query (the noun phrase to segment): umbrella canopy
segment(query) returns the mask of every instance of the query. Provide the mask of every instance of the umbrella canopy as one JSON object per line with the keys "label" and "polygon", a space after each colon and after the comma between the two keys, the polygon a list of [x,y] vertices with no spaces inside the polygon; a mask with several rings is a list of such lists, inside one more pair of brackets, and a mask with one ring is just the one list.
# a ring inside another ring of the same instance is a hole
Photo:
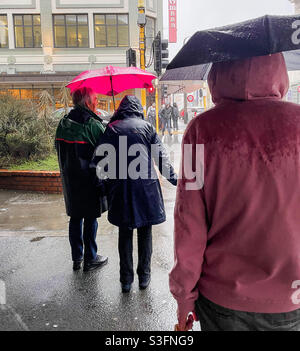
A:
{"label": "umbrella canopy", "polygon": [[85,71],[71,81],[66,87],[70,88],[72,92],[77,89],[85,87],[89,87],[94,91],[99,94],[110,96],[116,95],[128,89],[141,88],[148,88],[152,87],[152,80],[157,78],[156,76],[150,73],[135,67],[117,67],[110,66],[95,70]]}
{"label": "umbrella canopy", "polygon": [[[171,62],[168,66],[167,70],[191,66],[200,65],[217,62],[229,61],[257,56],[262,56],[275,53],[300,49],[300,20],[300,16],[271,16],[268,15],[258,18],[235,24],[203,31],[196,32]],[[207,73],[209,66],[200,66],[197,68],[203,70]]]}
{"label": "umbrella canopy", "polygon": [[167,70],[160,79],[160,82],[165,83],[173,84],[176,82],[181,82],[181,86],[184,82],[195,81],[199,81],[206,80],[208,76],[208,74],[212,65],[210,64],[201,64],[203,65],[198,65],[187,67],[171,69]]}
{"label": "umbrella canopy", "polygon": [[161,85],[167,86],[167,91],[169,95],[172,94],[186,93],[188,94],[200,89],[204,87],[204,81],[202,80],[176,80],[172,81],[163,81],[162,80]]}

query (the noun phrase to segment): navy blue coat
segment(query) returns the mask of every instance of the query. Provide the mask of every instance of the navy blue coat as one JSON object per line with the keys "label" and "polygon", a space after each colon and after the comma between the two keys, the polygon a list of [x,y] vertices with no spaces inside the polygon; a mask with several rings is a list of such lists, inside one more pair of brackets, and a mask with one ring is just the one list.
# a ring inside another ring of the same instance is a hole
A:
{"label": "navy blue coat", "polygon": [[[173,185],[177,185],[177,177],[171,164],[170,163],[165,150],[155,130],[152,125],[144,120],[143,109],[138,99],[133,96],[126,96],[122,101],[119,108],[113,117],[104,134],[99,140],[98,147],[91,166],[98,167],[98,174],[99,174],[113,164],[112,153],[104,154],[104,156],[99,156],[99,150],[106,144],[112,145],[116,151],[116,177],[111,177],[104,182],[108,200],[108,218],[109,222],[119,227],[128,228],[132,229],[161,223],[165,221],[166,217],[163,198],[160,183],[154,168],[154,164],[151,154],[151,145],[155,145],[158,151],[156,161],[158,168],[163,175],[170,174],[166,177]],[[142,168],[146,171],[147,175],[145,177],[145,172],[136,179],[128,176],[128,171],[129,167],[138,171]],[[142,151],[134,156],[128,156],[128,152],[132,146],[138,144],[142,145]],[[135,169],[132,162],[138,158],[146,167],[137,166]],[[120,165],[121,161],[125,167],[126,176],[121,176],[124,169]],[[101,168],[99,162],[103,163],[106,159],[108,165]],[[123,143],[125,139],[127,146]]]}

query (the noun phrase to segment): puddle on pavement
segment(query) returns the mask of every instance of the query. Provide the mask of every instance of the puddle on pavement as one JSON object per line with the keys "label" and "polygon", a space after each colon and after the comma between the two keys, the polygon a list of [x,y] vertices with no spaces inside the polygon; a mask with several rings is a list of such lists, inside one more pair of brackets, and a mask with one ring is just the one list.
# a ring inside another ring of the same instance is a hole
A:
{"label": "puddle on pavement", "polygon": [[68,219],[65,213],[65,209],[63,197],[62,195],[41,194],[17,191],[1,190],[0,193],[0,231],[29,231],[33,232],[38,231],[57,231],[66,230],[68,223]]}

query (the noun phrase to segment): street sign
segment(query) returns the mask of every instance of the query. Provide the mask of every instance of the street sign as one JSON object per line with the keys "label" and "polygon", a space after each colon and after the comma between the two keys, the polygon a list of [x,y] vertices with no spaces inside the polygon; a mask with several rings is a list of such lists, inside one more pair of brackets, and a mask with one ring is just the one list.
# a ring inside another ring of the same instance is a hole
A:
{"label": "street sign", "polygon": [[169,15],[169,42],[172,43],[177,43],[177,0],[170,0],[168,1]]}
{"label": "street sign", "polygon": [[187,96],[188,103],[189,101],[190,103],[194,101],[194,96],[192,95],[191,95]]}

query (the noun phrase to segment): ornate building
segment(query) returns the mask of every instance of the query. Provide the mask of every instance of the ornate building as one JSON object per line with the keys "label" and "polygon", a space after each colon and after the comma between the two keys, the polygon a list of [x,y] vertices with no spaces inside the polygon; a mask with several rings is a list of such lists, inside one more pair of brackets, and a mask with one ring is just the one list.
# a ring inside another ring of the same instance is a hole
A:
{"label": "ornate building", "polygon": [[[55,98],[61,86],[79,73],[85,70],[98,68],[108,65],[126,66],[126,50],[130,47],[137,50],[139,46],[138,8],[137,8],[138,0],[0,0],[0,91],[7,88],[14,94],[22,99],[29,98],[33,99],[37,98],[39,90],[47,88]],[[147,22],[146,29],[147,42],[151,43],[156,33],[163,29],[163,7],[162,0],[146,0],[146,7]],[[110,105],[106,103],[102,108],[109,109]]]}

